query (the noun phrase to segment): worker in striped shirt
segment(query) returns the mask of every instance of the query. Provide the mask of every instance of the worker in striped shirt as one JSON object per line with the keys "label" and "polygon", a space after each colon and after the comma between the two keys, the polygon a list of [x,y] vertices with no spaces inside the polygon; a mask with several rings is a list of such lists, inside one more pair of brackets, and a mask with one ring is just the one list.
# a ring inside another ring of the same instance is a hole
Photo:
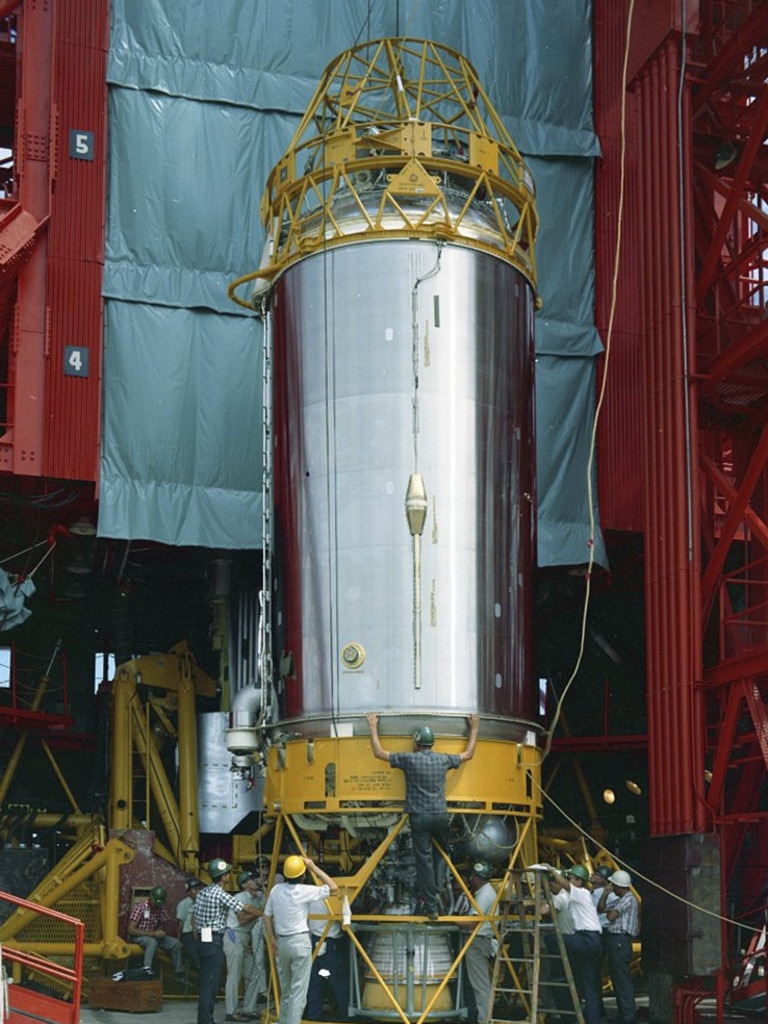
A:
{"label": "worker in striped shirt", "polygon": [[597,907],[599,913],[605,912],[608,922],[607,928],[604,932],[603,943],[607,953],[610,973],[618,1011],[620,1024],[637,1024],[637,1012],[634,987],[631,975],[632,941],[639,933],[639,903],[631,889],[631,876],[624,870],[617,870],[609,878]]}

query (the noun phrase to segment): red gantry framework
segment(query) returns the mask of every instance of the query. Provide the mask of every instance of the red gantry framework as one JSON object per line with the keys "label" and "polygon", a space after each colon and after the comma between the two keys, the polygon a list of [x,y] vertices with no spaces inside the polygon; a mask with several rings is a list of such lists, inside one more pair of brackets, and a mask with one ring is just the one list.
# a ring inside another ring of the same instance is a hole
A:
{"label": "red gantry framework", "polygon": [[[763,899],[768,856],[768,300],[768,145],[768,4],[761,0],[660,0],[622,4],[599,0],[595,4],[595,105],[604,158],[597,172],[598,321],[604,336],[613,324],[608,396],[600,436],[601,518],[607,528],[637,529],[637,506],[644,514],[648,738],[651,834],[657,837],[709,833],[720,837],[722,911],[738,915]],[[625,218],[619,231],[622,95],[626,102]],[[619,467],[632,450],[640,453],[646,471],[637,481]],[[613,269],[618,239],[621,245],[615,320],[611,321]],[[723,974],[739,942],[724,928]],[[631,24],[625,92],[622,88],[622,64],[629,20]],[[615,480],[624,481],[620,493],[612,492]]]}
{"label": "red gantry framework", "polygon": [[103,0],[0,0],[0,64],[2,132],[13,130],[14,177],[6,173],[0,197],[0,471],[26,476],[93,481],[97,479],[100,434],[102,319],[101,285],[104,255],[108,4]]}
{"label": "red gantry framework", "polygon": [[[689,64],[696,269],[695,318],[700,496],[702,509],[704,562],[700,597],[702,629],[714,655],[706,660],[704,673],[712,779],[706,794],[706,807],[722,834],[724,885],[729,885],[748,836],[762,877],[744,897],[757,896],[763,885],[768,851],[766,792],[768,772],[768,349],[768,9],[767,3],[707,3],[698,40]],[[741,871],[750,867],[741,856]]]}

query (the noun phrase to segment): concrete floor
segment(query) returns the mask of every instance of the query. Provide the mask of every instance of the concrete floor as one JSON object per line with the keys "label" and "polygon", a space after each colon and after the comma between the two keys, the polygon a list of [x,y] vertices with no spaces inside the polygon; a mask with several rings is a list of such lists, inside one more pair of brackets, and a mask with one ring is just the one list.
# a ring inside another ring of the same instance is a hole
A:
{"label": "concrete floor", "polygon": [[[145,1019],[147,1024],[196,1024],[197,999],[165,998],[162,1009],[151,1013],[141,1014],[95,1009],[85,1004],[81,1007],[80,1024],[138,1024],[138,1019]],[[708,1023],[716,1021],[716,1009],[714,1001],[706,1001],[699,1005],[697,1020]],[[764,1015],[735,1016],[726,1014],[723,1024],[754,1024],[765,1019]],[[223,1001],[218,1001],[216,1012],[216,1021],[223,1024],[225,1015]],[[640,1012],[641,1020],[647,1020],[647,1001],[640,999]],[[615,1018],[615,1006],[609,998],[606,1007],[609,1018]],[[660,1024],[675,1024],[671,1020]]]}

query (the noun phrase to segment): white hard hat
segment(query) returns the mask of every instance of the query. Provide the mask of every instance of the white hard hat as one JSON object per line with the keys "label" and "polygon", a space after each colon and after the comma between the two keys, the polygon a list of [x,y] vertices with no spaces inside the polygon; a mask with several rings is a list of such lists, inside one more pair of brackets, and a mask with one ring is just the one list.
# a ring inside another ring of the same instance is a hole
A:
{"label": "white hard hat", "polygon": [[617,870],[610,876],[609,881],[615,885],[620,887],[627,888],[631,888],[631,877],[628,872],[621,870]]}

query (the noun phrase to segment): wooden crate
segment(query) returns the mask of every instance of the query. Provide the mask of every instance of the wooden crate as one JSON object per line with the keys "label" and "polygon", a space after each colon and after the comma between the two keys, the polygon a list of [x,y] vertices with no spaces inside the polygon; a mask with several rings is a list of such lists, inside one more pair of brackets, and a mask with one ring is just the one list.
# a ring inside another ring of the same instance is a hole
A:
{"label": "wooden crate", "polygon": [[92,977],[89,981],[89,1002],[91,1007],[112,1010],[120,1010],[130,1012],[148,1012],[159,1011],[163,1006],[162,985],[161,980],[123,981],[115,981],[106,977]]}

